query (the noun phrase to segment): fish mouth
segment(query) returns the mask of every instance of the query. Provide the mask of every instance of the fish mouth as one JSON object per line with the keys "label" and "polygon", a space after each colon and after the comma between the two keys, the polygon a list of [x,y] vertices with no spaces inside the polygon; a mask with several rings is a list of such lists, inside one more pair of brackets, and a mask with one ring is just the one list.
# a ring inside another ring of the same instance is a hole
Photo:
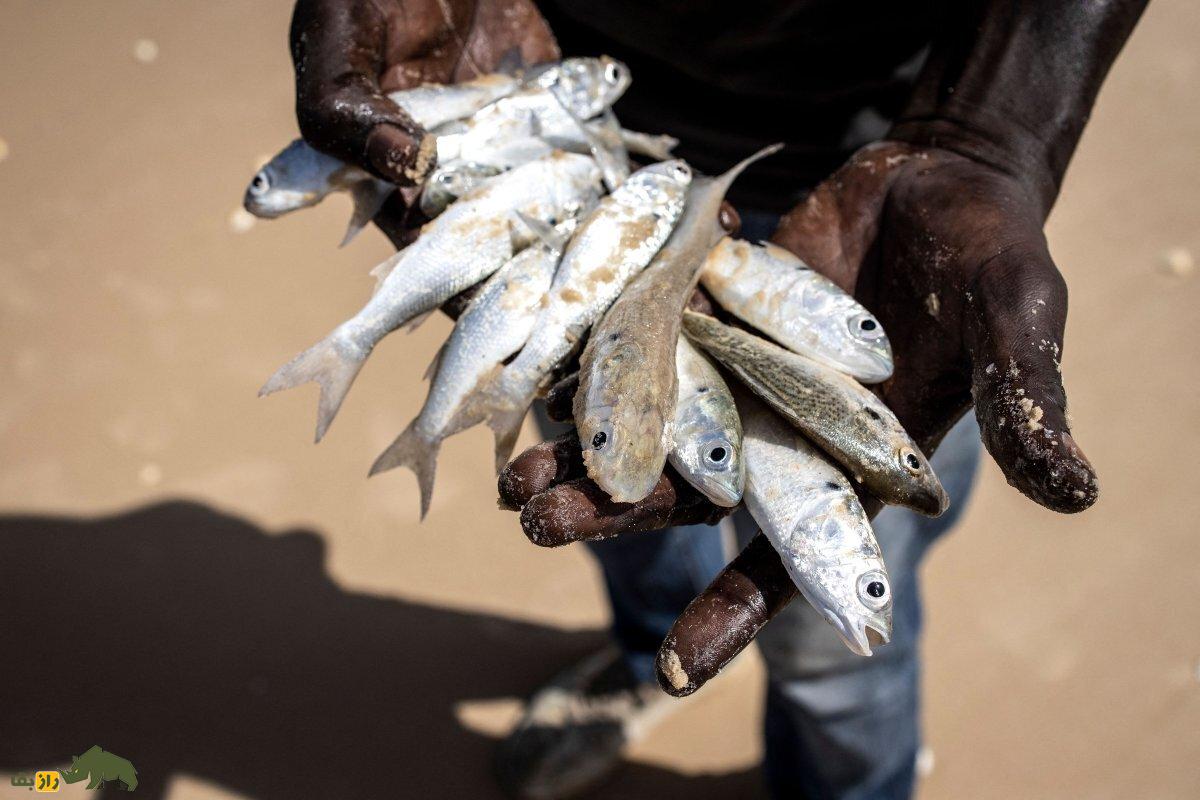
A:
{"label": "fish mouth", "polygon": [[855,377],[863,384],[874,384],[883,382],[891,378],[894,372],[894,365],[889,347],[886,351],[872,350],[865,353],[861,363],[857,365]]}
{"label": "fish mouth", "polygon": [[703,482],[703,492],[710,501],[719,506],[727,508],[735,507],[741,502],[743,493],[738,488],[710,478]]}
{"label": "fish mouth", "polygon": [[857,655],[868,657],[872,655],[871,645],[878,646],[890,642],[891,634],[890,610],[886,615],[853,619],[846,615],[828,611],[825,616],[848,648]]}
{"label": "fish mouth", "polygon": [[918,492],[911,499],[911,507],[923,515],[931,517],[937,517],[941,515],[948,509],[950,501],[947,493],[939,482],[935,480],[935,485]]}

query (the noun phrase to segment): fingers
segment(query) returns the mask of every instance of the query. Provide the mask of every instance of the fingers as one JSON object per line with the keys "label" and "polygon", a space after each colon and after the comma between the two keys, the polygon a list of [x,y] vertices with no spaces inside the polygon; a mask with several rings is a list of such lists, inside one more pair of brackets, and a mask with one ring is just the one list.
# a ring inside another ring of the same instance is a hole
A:
{"label": "fingers", "polygon": [[578,441],[578,434],[573,429],[554,439],[543,442],[527,449],[505,467],[498,479],[498,489],[502,505],[513,510],[521,509],[536,495],[545,491],[554,485],[585,476],[586,472]]}
{"label": "fingers", "polygon": [[675,622],[659,650],[656,663],[657,677],[662,688],[670,694],[681,697],[691,694],[701,687],[751,642],[761,628],[798,593],[774,549],[760,531],[746,547],[685,610]]}
{"label": "fingers", "polygon": [[348,3],[335,0],[298,0],[292,20],[291,43],[296,76],[297,116],[302,136],[313,146],[404,187],[421,182],[436,162],[436,142],[382,92],[378,81],[383,68],[387,21],[375,3]]}
{"label": "fingers", "polygon": [[546,411],[551,420],[558,422],[570,422],[573,418],[573,401],[579,385],[579,372],[574,372],[554,384],[548,392],[545,399]]}
{"label": "fingers", "polygon": [[635,503],[616,503],[592,480],[582,477],[560,484],[533,496],[525,505],[521,513],[522,528],[531,541],[541,546],[555,547],[578,541],[606,539],[623,534],[660,529],[678,525],[715,524],[733,509],[717,507],[668,467],[648,497]]}
{"label": "fingers", "polygon": [[986,263],[972,283],[966,325],[966,343],[972,359],[972,392],[985,446],[1002,469],[1009,483],[1033,500],[1053,510],[1066,513],[1082,511],[1092,505],[1099,495],[1095,471],[1072,437],[1060,367],[1067,302],[1066,285],[1051,259],[1040,231],[1030,238],[1033,243],[1010,247]]}

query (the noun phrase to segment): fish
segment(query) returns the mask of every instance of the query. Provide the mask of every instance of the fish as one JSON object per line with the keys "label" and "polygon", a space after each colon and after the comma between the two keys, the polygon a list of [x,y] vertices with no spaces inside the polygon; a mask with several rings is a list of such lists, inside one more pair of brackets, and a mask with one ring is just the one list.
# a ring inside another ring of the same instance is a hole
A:
{"label": "fish", "polygon": [[849,473],[879,499],[890,504],[905,506],[928,516],[939,516],[948,506],[948,497],[927,459],[891,411],[877,396],[853,379],[828,366],[707,316],[689,310],[684,312],[683,327],[689,337],[730,370],[781,415],[807,435],[810,440],[847,469]]}
{"label": "fish", "polygon": [[480,185],[484,181],[502,171],[498,167],[466,161],[439,165],[431,174],[424,185],[420,194],[419,207],[422,213],[429,219],[436,217],[451,203]]}
{"label": "fish", "polygon": [[878,383],[890,378],[893,372],[892,349],[881,322],[852,297],[790,252],[773,244],[758,244],[727,238],[717,244],[707,258],[700,276],[700,282],[720,306],[792,351],[829,365],[865,383]]}
{"label": "fish", "polygon": [[848,648],[858,655],[871,656],[872,637],[888,643],[892,630],[892,592],[882,554],[866,514],[846,476],[795,429],[753,397],[741,392],[736,399],[744,428],[744,457],[746,464],[745,506],[783,561],[786,570],[804,597],[834,628]]}
{"label": "fish", "polygon": [[645,498],[654,488],[666,463],[676,402],[676,370],[674,361],[682,311],[694,289],[705,257],[725,233],[718,219],[721,205],[732,183],[750,164],[779,150],[783,145],[774,145],[755,153],[715,179],[697,175],[691,182],[684,211],[669,239],[646,269],[631,280],[594,328],[580,359],[580,384],[574,400],[573,413],[588,474],[615,502],[636,502]]}
{"label": "fish", "polygon": [[274,157],[255,174],[244,194],[243,207],[258,218],[273,219],[295,210],[315,206],[331,193],[344,192],[350,194],[353,204],[353,212],[340,246],[348,244],[376,214],[396,187],[338,159],[315,150],[301,139],[296,139]]}
{"label": "fish", "polygon": [[659,160],[667,160],[671,158],[674,148],[678,146],[679,142],[677,138],[664,134],[649,134],[621,128],[619,134],[623,144],[629,152]]}
{"label": "fish", "polygon": [[416,241],[383,263],[393,267],[361,310],[316,344],[280,368],[259,391],[261,396],[309,382],[320,384],[316,440],[322,439],[365,359],[384,335],[434,309],[450,297],[491,275],[514,255],[515,214],[544,222],[556,222],[574,216],[590,204],[589,196],[599,191],[600,171],[593,160],[585,156],[559,152],[493,178],[458,201],[423,228]]}
{"label": "fish", "polygon": [[450,336],[439,351],[431,368],[432,378],[429,391],[420,413],[377,459],[369,471],[371,475],[403,465],[411,468],[419,481],[421,519],[426,516],[432,496],[438,451],[443,439],[482,421],[482,416],[465,416],[458,412],[469,393],[502,362],[523,346],[533,328],[537,306],[549,288],[563,250],[578,221],[572,218],[555,227],[545,241],[537,241],[514,256],[482,285],[458,319]]}
{"label": "fish", "polygon": [[[623,93],[629,82],[627,67],[604,56],[600,58],[573,58],[541,66],[520,75],[494,73],[456,84],[426,84],[387,95],[420,126],[430,132],[474,114],[525,86],[540,89],[544,83],[569,85],[579,113],[586,118],[597,115],[600,106]],[[341,246],[348,244],[376,214],[396,187],[361,169],[320,152],[299,138],[283,149],[253,176],[244,194],[243,205],[248,212],[260,218],[273,219],[296,210],[315,206],[333,192],[349,192],[355,207]],[[528,133],[520,144],[511,143],[503,155],[512,167],[543,156],[552,149],[543,142],[530,141]],[[451,159],[438,159],[442,164]]]}
{"label": "fish", "polygon": [[567,248],[528,342],[509,365],[497,374],[472,401],[487,409],[488,423],[495,435],[498,472],[507,460],[529,406],[553,369],[574,352],[590,326],[603,314],[633,276],[643,270],[667,240],[683,210],[693,170],[682,160],[655,163],[634,173],[611,194],[603,198],[581,224]]}
{"label": "fish", "polygon": [[690,484],[715,504],[724,507],[733,507],[741,503],[746,477],[742,426],[732,393],[711,361],[684,337],[678,337],[675,361],[678,387],[668,462]]}

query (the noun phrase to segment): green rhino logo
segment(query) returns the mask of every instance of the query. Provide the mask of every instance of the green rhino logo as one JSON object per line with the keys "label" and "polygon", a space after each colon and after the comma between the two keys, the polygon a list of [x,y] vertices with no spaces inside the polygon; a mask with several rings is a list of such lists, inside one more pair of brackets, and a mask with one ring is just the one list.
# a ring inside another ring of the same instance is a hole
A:
{"label": "green rhino logo", "polygon": [[126,791],[133,791],[138,785],[136,770],[130,761],[104,750],[98,746],[94,746],[83,754],[73,758],[71,767],[62,772],[62,779],[68,783],[75,783],[89,777],[88,789],[96,789],[111,781],[119,781]]}

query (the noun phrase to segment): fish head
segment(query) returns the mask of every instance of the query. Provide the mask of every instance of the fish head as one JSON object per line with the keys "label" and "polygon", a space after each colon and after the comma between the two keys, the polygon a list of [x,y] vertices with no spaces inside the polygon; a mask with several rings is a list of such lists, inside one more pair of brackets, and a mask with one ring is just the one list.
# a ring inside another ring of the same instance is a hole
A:
{"label": "fish head", "polygon": [[[811,335],[829,351],[837,353],[837,363],[831,364],[864,383],[873,384],[887,380],[893,373],[893,356],[890,342],[880,321],[856,300],[829,279],[812,270],[789,251],[773,244],[764,244],[762,251],[767,258],[794,266],[804,272],[802,302],[808,318]],[[753,247],[732,248],[741,261],[754,256]]]}
{"label": "fish head", "polygon": [[[667,457],[666,446],[669,420],[664,419],[655,395],[662,387],[637,375],[635,380],[621,381],[619,386],[601,382],[593,389],[577,393],[574,413],[587,474],[617,502],[635,502],[647,496],[660,478]],[[643,359],[641,350],[634,342],[618,340],[595,364],[599,375],[613,374],[616,365],[626,360],[640,363]]]}
{"label": "fish head", "polygon": [[891,456],[909,478],[900,492],[905,505],[927,516],[936,517],[943,513],[949,505],[949,498],[927,458],[905,433],[899,432],[892,440]]}
{"label": "fish head", "polygon": [[745,486],[746,473],[740,445],[724,431],[715,429],[699,433],[689,438],[686,453],[680,453],[677,460],[686,479],[716,505],[731,508],[741,502]]}
{"label": "fish head", "polygon": [[642,168],[629,177],[618,192],[628,187],[629,192],[625,197],[638,205],[647,205],[653,208],[655,216],[660,219],[676,220],[683,211],[689,188],[695,175],[692,169],[683,159],[674,159],[668,161],[658,162]]}
{"label": "fish head", "polygon": [[567,110],[580,120],[586,120],[596,116],[612,106],[624,93],[631,83],[631,72],[625,64],[609,56],[569,58],[537,74],[536,83],[542,88],[552,91]]}
{"label": "fish head", "polygon": [[314,149],[302,140],[297,139],[274,157],[253,176],[244,194],[243,205],[248,212],[260,218],[274,218],[296,210],[313,206],[337,188],[347,188],[353,178],[366,179],[366,174]]}
{"label": "fish head", "polygon": [[882,562],[867,565],[851,563],[831,565],[826,567],[830,574],[829,584],[838,586],[837,595],[828,597],[818,609],[851,651],[862,656],[872,656],[872,646],[890,642],[892,628],[892,597],[890,583]]}
{"label": "fish head", "polygon": [[784,560],[797,586],[815,609],[831,624],[850,650],[860,655],[870,656],[872,645],[889,641],[891,637],[892,603],[891,586],[881,552],[868,519],[854,492],[843,477],[812,488],[801,501],[796,526],[788,538],[798,544],[799,557]]}

